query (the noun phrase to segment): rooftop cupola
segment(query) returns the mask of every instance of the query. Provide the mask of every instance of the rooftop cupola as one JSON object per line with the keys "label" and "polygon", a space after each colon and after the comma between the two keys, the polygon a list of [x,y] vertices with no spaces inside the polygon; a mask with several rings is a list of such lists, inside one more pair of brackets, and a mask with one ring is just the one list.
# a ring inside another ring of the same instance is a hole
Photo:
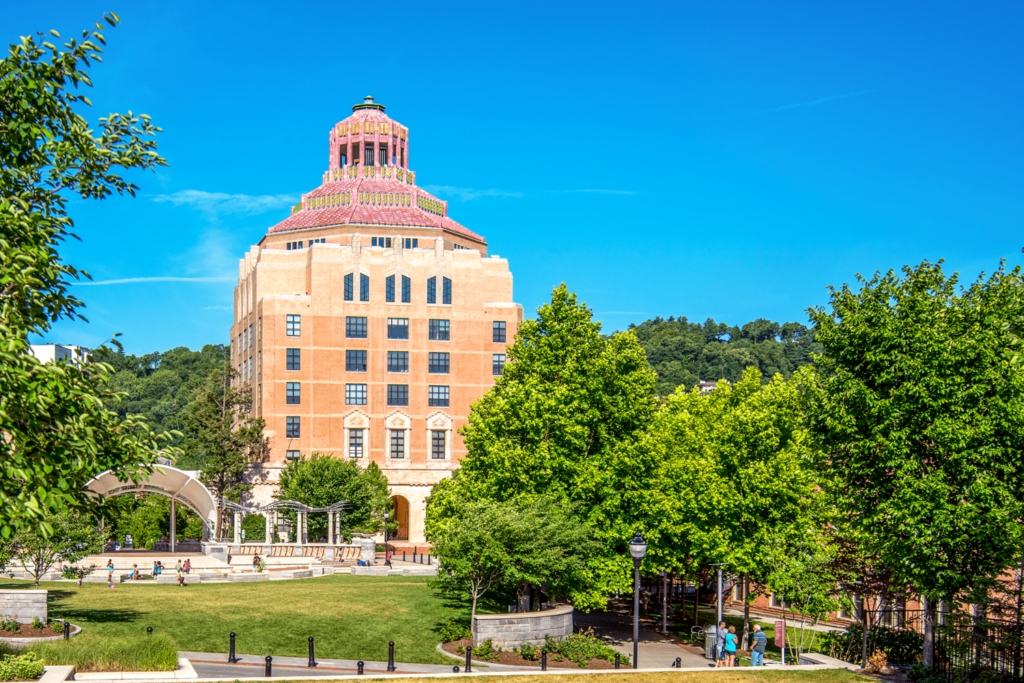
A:
{"label": "rooftop cupola", "polygon": [[378,110],[382,112],[385,111],[385,106],[374,102],[374,98],[371,96],[366,96],[363,102],[357,104],[352,107],[352,111],[355,112],[359,110],[370,109]]}

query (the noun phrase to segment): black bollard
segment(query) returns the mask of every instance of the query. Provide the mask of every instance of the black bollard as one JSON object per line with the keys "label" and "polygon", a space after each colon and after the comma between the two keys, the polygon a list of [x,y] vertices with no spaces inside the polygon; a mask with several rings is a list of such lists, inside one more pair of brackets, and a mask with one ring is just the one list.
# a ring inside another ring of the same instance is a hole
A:
{"label": "black bollard", "polygon": [[616,652],[614,662],[614,668],[616,669],[620,669],[620,654]]}
{"label": "black bollard", "polygon": [[235,654],[235,641],[236,635],[233,631],[229,635],[229,650],[228,663],[236,663],[238,659]]}
{"label": "black bollard", "polygon": [[458,665],[454,665],[456,666],[453,666],[453,673],[459,673],[459,669]]}
{"label": "black bollard", "polygon": [[406,560],[406,551],[403,550],[403,562],[407,561]]}
{"label": "black bollard", "polygon": [[675,668],[681,668],[681,657],[677,657],[675,660],[674,665]]}
{"label": "black bollard", "polygon": [[308,641],[308,667],[312,668],[317,666],[314,656],[314,638],[309,636]]}
{"label": "black bollard", "polygon": [[430,565],[431,563],[431,556],[429,553],[427,556],[427,560],[426,564]]}
{"label": "black bollard", "polygon": [[397,669],[394,664],[394,642],[390,640],[389,645],[388,663],[387,670],[389,672],[393,672]]}
{"label": "black bollard", "polygon": [[541,671],[547,671],[547,649],[541,649]]}
{"label": "black bollard", "polygon": [[357,662],[357,672],[359,675],[363,675],[364,671],[364,662],[361,660]]}
{"label": "black bollard", "polygon": [[64,640],[70,640],[70,623],[64,620],[63,630]]}
{"label": "black bollard", "polygon": [[272,657],[268,655],[265,659],[265,677],[272,677]]}
{"label": "black bollard", "polygon": [[465,648],[466,654],[465,669],[465,673],[471,673],[472,671],[471,666],[472,646],[468,646]]}
{"label": "black bollard", "polygon": [[153,628],[151,627],[147,627],[147,635],[150,636],[151,636],[153,632]]}

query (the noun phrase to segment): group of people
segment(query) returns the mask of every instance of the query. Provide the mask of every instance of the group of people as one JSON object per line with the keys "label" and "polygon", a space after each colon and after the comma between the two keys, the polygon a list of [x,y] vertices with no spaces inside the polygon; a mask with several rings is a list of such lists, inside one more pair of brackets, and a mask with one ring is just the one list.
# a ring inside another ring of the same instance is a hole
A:
{"label": "group of people", "polygon": [[252,566],[254,572],[262,572],[265,570],[266,566],[265,560],[257,554],[253,556]]}
{"label": "group of people", "polygon": [[[721,621],[716,631],[716,642],[717,668],[730,668],[738,665],[736,657],[738,641],[735,626],[727,626],[726,621]],[[752,666],[765,666],[764,659],[767,643],[767,636],[758,624],[753,624],[751,659]]]}

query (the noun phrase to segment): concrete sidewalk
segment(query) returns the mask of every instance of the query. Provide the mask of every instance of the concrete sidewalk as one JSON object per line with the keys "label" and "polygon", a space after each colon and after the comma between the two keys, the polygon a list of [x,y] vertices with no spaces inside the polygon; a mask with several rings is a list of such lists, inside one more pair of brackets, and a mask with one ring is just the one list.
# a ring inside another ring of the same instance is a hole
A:
{"label": "concrete sidewalk", "polygon": [[[587,614],[578,612],[574,615],[574,625],[577,631],[584,629],[593,629],[594,634],[615,650],[632,658],[633,652],[631,606],[609,600],[607,612],[595,611]],[[638,650],[639,654],[639,669],[671,667],[678,657],[681,661],[681,667],[710,667],[713,663],[701,656],[681,647],[671,639],[641,624]]]}
{"label": "concrete sidewalk", "polygon": [[[188,659],[199,678],[244,678],[263,677],[265,668],[265,655],[237,655],[238,663],[228,663],[227,654],[216,653],[182,652],[181,656]],[[333,675],[344,676],[358,673],[357,660],[346,660],[317,658],[317,667],[308,668],[308,657],[272,657],[272,677],[296,679],[308,675]],[[452,673],[452,666],[458,663],[453,661],[453,665],[412,664],[395,662],[396,674],[427,674]],[[388,674],[386,662],[364,661],[364,675]],[[472,668],[486,670],[486,665],[474,661]]]}

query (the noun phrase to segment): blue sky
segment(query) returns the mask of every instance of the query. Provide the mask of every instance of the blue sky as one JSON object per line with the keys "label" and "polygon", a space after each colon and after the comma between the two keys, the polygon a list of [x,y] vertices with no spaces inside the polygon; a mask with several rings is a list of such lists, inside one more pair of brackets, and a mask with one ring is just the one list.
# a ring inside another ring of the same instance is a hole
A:
{"label": "blue sky", "polygon": [[327,162],[327,131],[369,93],[410,130],[410,160],[419,183],[449,201],[451,217],[488,238],[491,252],[510,259],[517,299],[530,314],[564,280],[612,331],[660,314],[741,324],[755,318],[806,321],[806,307],[826,302],[826,286],[852,282],[855,275],[943,257],[969,280],[1001,259],[1021,263],[1024,137],[1021,74],[1024,4],[931,2],[415,3],[108,3],[51,2],[7,4],[1,28],[6,44],[31,31],[55,28],[65,36],[92,25],[106,8],[118,11],[124,23],[107,34],[105,62],[94,71],[93,116],[130,109],[148,114],[164,129],[159,146],[170,167],[137,177],[139,197],[73,204],[80,242],[68,244],[63,254],[99,281],[170,278],[75,288],[90,323],[59,323],[47,341],[96,345],[117,332],[130,353],[226,342],[238,259],[303,193],[316,187]]}

